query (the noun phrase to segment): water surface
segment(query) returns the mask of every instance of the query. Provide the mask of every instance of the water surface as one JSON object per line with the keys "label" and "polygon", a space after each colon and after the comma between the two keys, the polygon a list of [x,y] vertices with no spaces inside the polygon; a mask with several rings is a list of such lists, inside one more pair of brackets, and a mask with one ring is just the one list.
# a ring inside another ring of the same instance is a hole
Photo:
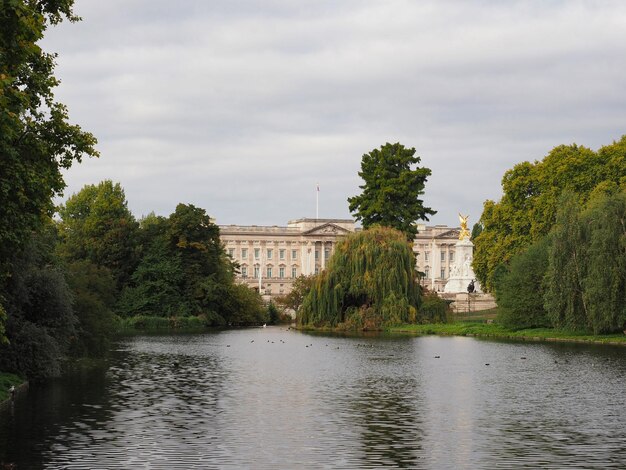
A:
{"label": "water surface", "polygon": [[313,335],[275,327],[192,335],[143,336],[120,339],[108,364],[100,369],[84,372],[29,391],[0,416],[0,462],[18,464],[18,469],[181,468],[516,468],[626,468],[626,415],[624,395],[626,388],[626,349],[620,347],[490,341],[459,337],[362,336],[352,337]]}

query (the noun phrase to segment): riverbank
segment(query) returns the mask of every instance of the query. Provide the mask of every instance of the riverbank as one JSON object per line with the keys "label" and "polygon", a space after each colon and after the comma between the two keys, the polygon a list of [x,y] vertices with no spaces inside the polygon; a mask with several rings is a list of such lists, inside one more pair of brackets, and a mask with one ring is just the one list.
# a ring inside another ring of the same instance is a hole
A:
{"label": "riverbank", "polygon": [[[230,325],[216,326],[208,324],[206,316],[200,315],[199,316],[177,317],[138,316],[126,318],[121,318],[117,321],[116,328],[116,333],[120,335],[131,335],[147,333],[200,333],[224,329],[241,328],[253,328],[263,326],[258,324],[246,325]],[[291,323],[281,322],[276,325],[288,325]]]}
{"label": "riverbank", "polygon": [[472,321],[456,321],[451,323],[439,324],[414,324],[391,327],[387,331],[394,333],[407,333],[421,335],[468,336],[502,339],[514,339],[532,341],[542,341],[588,343],[605,344],[626,346],[626,334],[592,335],[586,333],[552,329],[548,328],[538,328],[515,330],[511,330],[495,323],[491,323]]}
{"label": "riverbank", "polygon": [[18,391],[23,388],[27,387],[28,383],[23,379],[16,375],[11,373],[0,372],[0,408],[10,401],[10,394],[9,390],[13,385]]}

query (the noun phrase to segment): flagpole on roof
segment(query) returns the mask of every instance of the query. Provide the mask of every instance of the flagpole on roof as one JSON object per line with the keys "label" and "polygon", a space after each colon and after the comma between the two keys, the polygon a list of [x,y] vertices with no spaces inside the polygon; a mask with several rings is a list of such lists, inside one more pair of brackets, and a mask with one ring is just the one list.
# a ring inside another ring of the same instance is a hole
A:
{"label": "flagpole on roof", "polygon": [[317,183],[316,190],[316,219],[319,219],[319,193],[320,189],[319,187],[319,183]]}

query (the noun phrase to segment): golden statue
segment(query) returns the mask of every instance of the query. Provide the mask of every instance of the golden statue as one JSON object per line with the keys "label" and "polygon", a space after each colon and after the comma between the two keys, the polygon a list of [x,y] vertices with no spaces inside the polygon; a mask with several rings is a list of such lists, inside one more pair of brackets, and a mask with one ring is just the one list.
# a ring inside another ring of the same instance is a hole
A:
{"label": "golden statue", "polygon": [[463,216],[463,215],[459,213],[459,219],[461,226],[461,230],[459,236],[459,240],[470,239],[471,234],[467,226],[469,215]]}

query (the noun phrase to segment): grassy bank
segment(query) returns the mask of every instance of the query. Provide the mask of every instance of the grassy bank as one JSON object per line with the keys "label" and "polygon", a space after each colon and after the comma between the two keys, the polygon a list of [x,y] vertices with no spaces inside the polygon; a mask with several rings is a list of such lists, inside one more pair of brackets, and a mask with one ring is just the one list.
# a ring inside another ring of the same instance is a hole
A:
{"label": "grassy bank", "polygon": [[183,333],[196,333],[214,330],[227,327],[232,327],[261,326],[259,325],[233,325],[215,326],[211,325],[206,316],[200,315],[199,316],[179,317],[138,316],[126,318],[119,318],[116,327],[116,333],[121,334],[152,333],[180,332]]}
{"label": "grassy bank", "polygon": [[442,335],[473,336],[508,339],[519,339],[537,341],[587,342],[592,343],[626,345],[626,335],[622,334],[598,335],[591,335],[587,333],[552,329],[548,328],[539,328],[515,330],[511,330],[495,323],[487,323],[479,320],[461,321],[457,320],[451,323],[443,324],[405,325],[390,328],[389,332],[400,333],[407,333],[423,335]]}
{"label": "grassy bank", "polygon": [[9,387],[13,386],[17,387],[26,381],[15,374],[0,372],[0,404],[9,398]]}
{"label": "grassy bank", "polygon": [[117,324],[117,332],[121,334],[141,332],[165,332],[169,331],[194,332],[199,332],[204,331],[208,328],[206,318],[201,316],[179,317],[134,316],[129,318],[120,318]]}

